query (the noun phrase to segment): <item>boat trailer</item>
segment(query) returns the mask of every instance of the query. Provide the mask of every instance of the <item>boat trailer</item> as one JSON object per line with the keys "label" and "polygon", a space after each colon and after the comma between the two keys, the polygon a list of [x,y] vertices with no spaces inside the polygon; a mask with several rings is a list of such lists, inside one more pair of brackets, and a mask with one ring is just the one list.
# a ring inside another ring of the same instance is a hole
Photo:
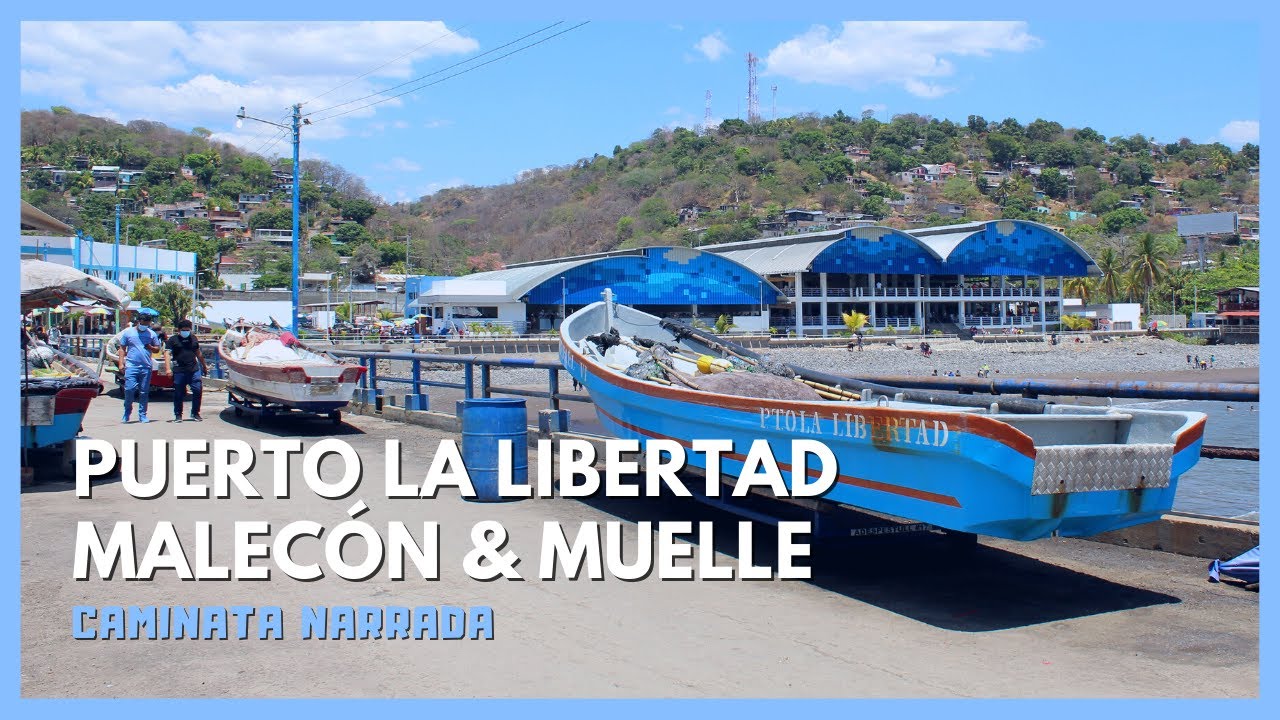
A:
{"label": "boat trailer", "polygon": [[227,387],[228,403],[232,408],[236,417],[249,416],[252,427],[259,427],[263,417],[272,418],[296,412],[300,414],[326,418],[336,425],[341,425],[341,411],[337,409],[325,412],[317,412],[294,406],[272,399],[246,392],[238,388]]}

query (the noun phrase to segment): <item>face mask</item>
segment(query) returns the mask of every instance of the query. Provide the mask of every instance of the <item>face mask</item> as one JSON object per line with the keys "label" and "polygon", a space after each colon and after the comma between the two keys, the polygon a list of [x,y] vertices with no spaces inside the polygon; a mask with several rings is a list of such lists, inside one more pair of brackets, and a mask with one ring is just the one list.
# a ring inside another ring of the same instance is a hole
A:
{"label": "face mask", "polygon": [[191,332],[187,330],[182,330],[184,331],[180,331],[180,336],[183,338],[187,338],[190,336]]}

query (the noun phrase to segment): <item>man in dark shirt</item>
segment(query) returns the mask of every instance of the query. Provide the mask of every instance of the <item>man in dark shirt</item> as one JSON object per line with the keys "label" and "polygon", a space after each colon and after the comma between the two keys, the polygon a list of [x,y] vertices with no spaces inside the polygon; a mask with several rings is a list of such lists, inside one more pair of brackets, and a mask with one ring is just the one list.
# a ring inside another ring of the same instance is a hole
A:
{"label": "man in dark shirt", "polygon": [[173,377],[174,401],[174,422],[181,422],[186,392],[188,385],[192,393],[191,411],[190,420],[201,421],[200,410],[202,394],[202,376],[208,372],[198,341],[192,332],[192,322],[184,319],[177,323],[177,333],[166,340],[166,373],[171,372]]}

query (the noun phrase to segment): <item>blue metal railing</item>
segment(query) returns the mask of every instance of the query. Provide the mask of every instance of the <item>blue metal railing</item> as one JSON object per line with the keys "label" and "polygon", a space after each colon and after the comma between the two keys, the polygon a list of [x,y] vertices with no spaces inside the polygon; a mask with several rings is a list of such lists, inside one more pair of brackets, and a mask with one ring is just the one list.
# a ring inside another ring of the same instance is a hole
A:
{"label": "blue metal railing", "polygon": [[[361,380],[360,388],[366,401],[375,401],[384,396],[387,384],[406,388],[407,404],[426,408],[426,388],[437,388],[463,390],[465,399],[488,398],[498,394],[547,399],[549,409],[559,411],[562,401],[592,403],[590,395],[575,393],[561,393],[558,374],[565,368],[557,361],[539,361],[529,358],[484,358],[480,357],[401,352],[370,352],[347,350],[330,350],[331,355],[354,360],[367,369]],[[494,385],[493,372],[495,367],[544,370],[547,374],[547,389],[543,391],[525,388]],[[423,374],[422,363],[460,366],[463,372],[463,383],[426,379]],[[408,375],[389,375],[378,372],[378,362],[384,360],[410,363]]]}

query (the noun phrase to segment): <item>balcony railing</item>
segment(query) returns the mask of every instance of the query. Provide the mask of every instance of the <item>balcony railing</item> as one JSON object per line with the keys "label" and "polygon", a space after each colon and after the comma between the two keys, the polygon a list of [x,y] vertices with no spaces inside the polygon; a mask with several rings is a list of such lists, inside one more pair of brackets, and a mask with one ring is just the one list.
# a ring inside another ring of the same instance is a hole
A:
{"label": "balcony railing", "polygon": [[1235,311],[1259,311],[1260,303],[1254,302],[1242,302],[1238,303],[1226,302],[1220,302],[1218,308],[1218,312]]}
{"label": "balcony railing", "polygon": [[[988,316],[965,316],[964,325],[972,327],[980,327],[1023,326],[1040,324],[1039,316],[1025,316],[996,317]],[[1058,323],[1059,315],[1045,315],[1045,323]]]}
{"label": "balcony railing", "polygon": [[[982,298],[1002,299],[1013,298],[1056,298],[1061,296],[1061,290],[1051,288],[1042,290],[1005,287],[1007,288],[882,288],[878,289],[856,288],[827,288],[825,297],[820,288],[804,288],[800,295],[805,298],[865,298],[870,299],[893,298],[911,299],[932,298],[953,298],[957,299]],[[795,298],[795,288],[782,289],[782,295]]]}

